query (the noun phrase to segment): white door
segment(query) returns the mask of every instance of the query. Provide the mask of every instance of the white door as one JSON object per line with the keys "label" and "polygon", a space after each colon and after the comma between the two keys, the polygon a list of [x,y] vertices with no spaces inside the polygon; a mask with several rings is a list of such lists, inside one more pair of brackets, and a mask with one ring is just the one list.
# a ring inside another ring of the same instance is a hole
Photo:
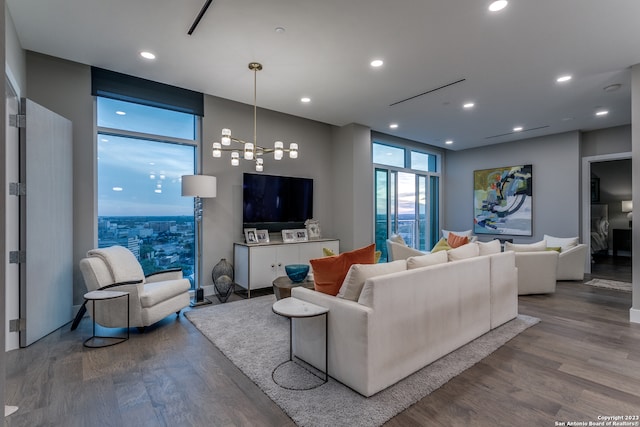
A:
{"label": "white door", "polygon": [[73,262],[73,234],[72,123],[63,117],[23,97],[20,112],[26,116],[26,126],[20,129],[20,143],[21,147],[20,166],[21,183],[26,184],[26,196],[21,196],[20,210],[21,228],[21,248],[26,254],[26,262],[20,263],[20,317],[26,326],[20,330],[20,346],[27,346],[72,320]]}

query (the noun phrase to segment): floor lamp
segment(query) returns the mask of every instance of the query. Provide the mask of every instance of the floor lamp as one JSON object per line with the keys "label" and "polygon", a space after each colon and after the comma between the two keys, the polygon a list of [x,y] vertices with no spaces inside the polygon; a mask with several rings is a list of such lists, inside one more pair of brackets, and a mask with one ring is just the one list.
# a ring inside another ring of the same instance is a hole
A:
{"label": "floor lamp", "polygon": [[212,302],[204,298],[204,293],[201,287],[201,282],[200,277],[202,269],[201,251],[202,233],[201,227],[202,217],[202,198],[212,198],[216,197],[217,186],[216,177],[203,175],[186,175],[182,177],[182,196],[190,197],[194,197],[194,212],[197,241],[196,246],[196,261],[194,278],[196,286],[195,298],[191,303],[192,307],[211,303]]}

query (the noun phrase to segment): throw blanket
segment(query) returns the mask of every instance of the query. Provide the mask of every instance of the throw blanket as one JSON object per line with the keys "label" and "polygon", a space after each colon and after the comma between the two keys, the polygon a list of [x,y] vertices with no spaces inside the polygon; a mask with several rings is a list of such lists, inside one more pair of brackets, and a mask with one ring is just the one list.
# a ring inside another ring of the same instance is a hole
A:
{"label": "throw blanket", "polygon": [[105,263],[111,274],[113,281],[116,283],[132,281],[144,281],[145,278],[144,273],[138,261],[130,250],[121,246],[111,246],[113,247],[95,249],[89,250],[87,254],[90,257],[97,257],[102,259]]}

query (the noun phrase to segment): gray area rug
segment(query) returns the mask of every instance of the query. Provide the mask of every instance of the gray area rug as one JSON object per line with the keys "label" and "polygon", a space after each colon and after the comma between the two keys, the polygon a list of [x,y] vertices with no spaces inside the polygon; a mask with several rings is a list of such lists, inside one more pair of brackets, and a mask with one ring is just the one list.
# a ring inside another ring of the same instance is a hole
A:
{"label": "gray area rug", "polygon": [[632,291],[632,284],[628,282],[617,281],[611,280],[595,278],[591,280],[584,283],[584,284],[596,287],[619,290],[621,291],[630,292]]}
{"label": "gray area rug", "polygon": [[[490,332],[371,397],[366,398],[331,378],[328,383],[311,390],[301,391],[288,390],[275,383],[271,373],[280,363],[288,359],[289,343],[289,320],[272,312],[271,308],[276,298],[270,295],[188,311],[186,315],[191,322],[300,426],[378,426],[432,392],[460,373],[477,363],[524,330],[540,321],[536,318],[522,315],[502,326]],[[282,385],[308,384],[319,380],[296,364],[288,364],[276,371],[275,379]]]}

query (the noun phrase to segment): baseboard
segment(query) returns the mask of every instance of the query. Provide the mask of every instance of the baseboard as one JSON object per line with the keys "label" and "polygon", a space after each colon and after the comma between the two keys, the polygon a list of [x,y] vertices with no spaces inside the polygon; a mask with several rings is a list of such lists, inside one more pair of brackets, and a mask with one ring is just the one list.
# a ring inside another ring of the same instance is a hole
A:
{"label": "baseboard", "polygon": [[632,308],[630,310],[630,322],[633,323],[640,323],[640,309],[636,309]]}

